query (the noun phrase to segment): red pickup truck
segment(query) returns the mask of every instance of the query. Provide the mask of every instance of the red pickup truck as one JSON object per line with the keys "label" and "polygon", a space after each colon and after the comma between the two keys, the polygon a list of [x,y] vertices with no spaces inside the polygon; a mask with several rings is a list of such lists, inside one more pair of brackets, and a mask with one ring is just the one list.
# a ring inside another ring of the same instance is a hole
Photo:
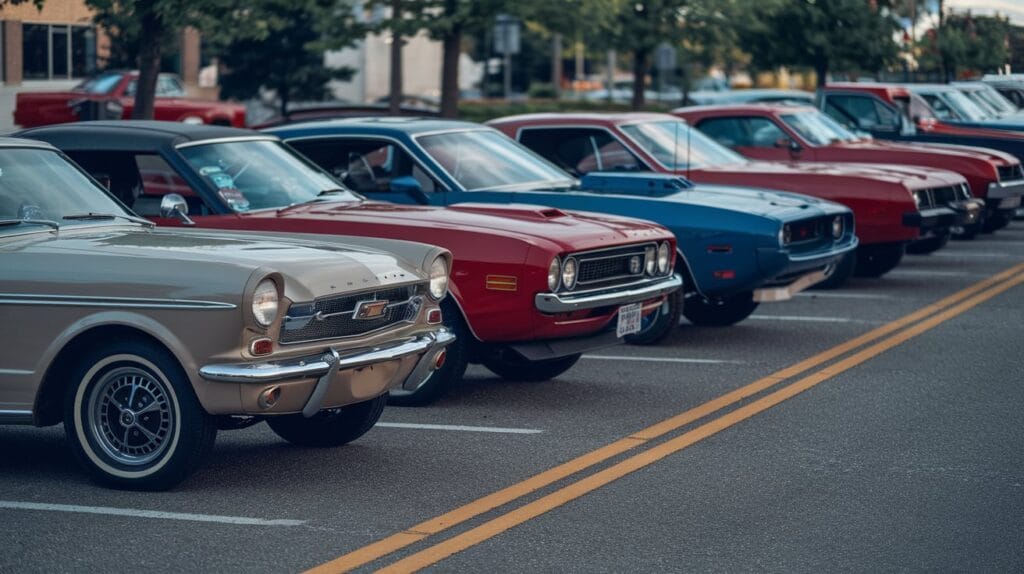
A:
{"label": "red pickup truck", "polygon": [[[126,71],[106,71],[85,80],[70,91],[60,92],[25,92],[17,95],[13,122],[23,128],[85,120],[106,119],[129,119],[132,113],[138,73]],[[172,74],[160,74],[157,83],[154,119],[159,120],[241,127],[246,125],[246,111],[243,105],[222,102],[188,99],[180,80]]]}

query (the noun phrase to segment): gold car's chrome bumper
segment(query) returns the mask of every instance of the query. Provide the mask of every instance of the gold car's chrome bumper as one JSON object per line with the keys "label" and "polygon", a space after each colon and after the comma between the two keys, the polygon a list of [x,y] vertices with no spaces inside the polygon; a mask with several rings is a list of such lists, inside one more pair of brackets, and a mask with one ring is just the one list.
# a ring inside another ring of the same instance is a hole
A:
{"label": "gold car's chrome bumper", "polygon": [[386,345],[354,350],[337,350],[332,347],[319,354],[273,361],[208,365],[199,369],[200,376],[208,381],[260,385],[305,379],[318,379],[302,410],[303,415],[309,417],[318,412],[331,385],[339,372],[361,368],[417,355],[421,355],[415,366],[401,382],[401,387],[408,390],[414,390],[427,379],[433,368],[438,352],[455,340],[455,335],[443,328],[435,332],[416,336]]}

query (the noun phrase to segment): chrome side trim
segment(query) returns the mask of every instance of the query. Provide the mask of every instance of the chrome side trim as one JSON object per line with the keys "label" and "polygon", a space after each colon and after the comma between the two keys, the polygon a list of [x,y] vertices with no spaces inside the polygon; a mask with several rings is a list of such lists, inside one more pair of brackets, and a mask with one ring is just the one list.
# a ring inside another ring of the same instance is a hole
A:
{"label": "chrome side trim", "polygon": [[223,143],[230,143],[256,141],[281,141],[276,136],[268,135],[255,135],[253,136],[242,136],[219,138],[208,139],[197,141],[191,141],[182,143],[175,146],[175,149],[180,149],[205,145]]}
{"label": "chrome side trim", "polygon": [[677,274],[670,276],[627,290],[617,289],[593,294],[553,293],[538,293],[535,298],[535,305],[538,310],[545,313],[562,313],[642,301],[648,299],[671,293],[681,288],[683,283],[682,278]]}
{"label": "chrome side trim", "polygon": [[235,304],[213,301],[178,299],[111,297],[60,295],[41,295],[0,293],[0,305],[74,306],[83,307],[156,309],[228,310],[238,308]]}
{"label": "chrome side trim", "polygon": [[33,414],[31,410],[0,410],[0,424],[10,424],[29,425],[33,424]]}

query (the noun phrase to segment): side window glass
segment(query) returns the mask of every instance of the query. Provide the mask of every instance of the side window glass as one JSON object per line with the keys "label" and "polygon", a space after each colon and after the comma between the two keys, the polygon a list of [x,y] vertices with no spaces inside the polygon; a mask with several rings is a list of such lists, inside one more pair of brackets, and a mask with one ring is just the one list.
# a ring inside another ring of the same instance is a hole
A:
{"label": "side window glass", "polygon": [[953,112],[940,98],[934,95],[923,94],[922,96],[931,108],[937,118],[943,120],[953,119]]}
{"label": "side window glass", "polygon": [[775,147],[777,142],[781,139],[788,137],[775,123],[765,118],[753,117],[745,119],[745,121],[750,138],[749,145],[753,147]]}
{"label": "side window glass", "polygon": [[873,98],[861,96],[854,96],[838,95],[828,97],[828,103],[847,117],[852,119],[855,123],[855,127],[862,129],[870,129],[879,125],[880,119]]}
{"label": "side window glass", "polygon": [[440,187],[434,179],[414,161],[412,157],[400,146],[386,141],[376,140],[345,140],[325,142],[319,141],[295,142],[290,145],[340,180],[348,187],[360,193],[369,194],[389,191],[391,181],[396,178],[411,176],[418,181],[425,192],[439,191]]}
{"label": "side window glass", "polygon": [[714,118],[702,121],[696,125],[698,129],[722,145],[729,147],[744,146],[749,145],[739,120],[736,118]]}
{"label": "side window glass", "polygon": [[[596,171],[635,171],[639,169],[639,164],[631,152],[609,134],[603,131],[598,131],[591,138],[593,147],[597,149],[594,158],[596,162]],[[595,169],[583,169],[582,164],[578,169],[583,172],[594,171]]]}
{"label": "side window glass", "polygon": [[74,151],[67,154],[88,173],[97,180],[115,197],[130,208],[134,205],[136,198],[143,192],[139,172],[131,153],[125,152],[112,152]]}
{"label": "side window glass", "polygon": [[595,171],[627,171],[640,169],[639,163],[631,152],[604,130],[580,128],[576,129],[527,129],[520,133],[519,141],[532,150],[573,175],[578,176]]}
{"label": "side window glass", "polygon": [[204,214],[208,213],[200,197],[178,174],[163,158],[155,154],[139,154],[134,157],[134,163],[137,168],[139,177],[139,191],[130,207],[140,215],[154,217],[160,215],[160,203],[164,195],[175,193],[184,197],[189,207],[189,214]]}

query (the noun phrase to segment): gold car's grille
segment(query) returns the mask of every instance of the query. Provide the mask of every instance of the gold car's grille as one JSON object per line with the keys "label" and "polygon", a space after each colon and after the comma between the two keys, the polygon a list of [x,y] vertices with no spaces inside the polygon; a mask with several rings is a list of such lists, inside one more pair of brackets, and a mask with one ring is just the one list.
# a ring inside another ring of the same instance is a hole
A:
{"label": "gold car's grille", "polygon": [[292,305],[284,319],[280,337],[280,344],[291,344],[362,335],[397,324],[414,320],[422,303],[422,298],[416,295],[416,287],[407,286],[320,299],[312,303]]}

